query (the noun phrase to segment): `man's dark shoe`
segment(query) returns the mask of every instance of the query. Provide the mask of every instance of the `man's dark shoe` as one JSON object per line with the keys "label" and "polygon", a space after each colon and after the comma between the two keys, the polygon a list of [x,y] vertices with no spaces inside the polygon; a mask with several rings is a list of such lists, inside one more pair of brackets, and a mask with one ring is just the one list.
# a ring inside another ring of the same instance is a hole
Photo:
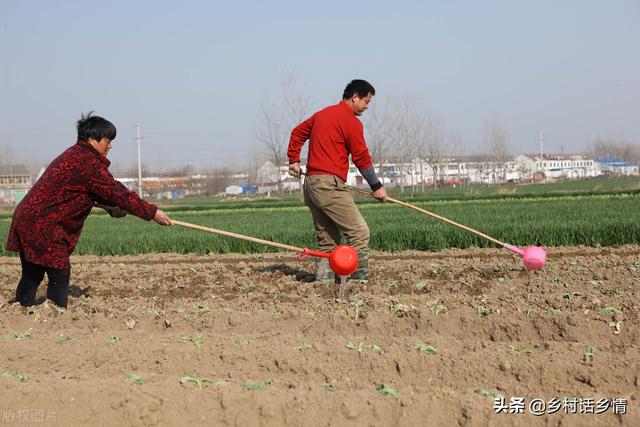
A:
{"label": "man's dark shoe", "polygon": [[369,280],[368,269],[368,253],[359,252],[358,255],[359,260],[358,267],[354,273],[349,277],[353,280]]}
{"label": "man's dark shoe", "polygon": [[316,261],[316,274],[315,281],[323,283],[334,283],[335,279],[335,274],[331,268],[329,264],[329,260],[326,258],[321,258]]}

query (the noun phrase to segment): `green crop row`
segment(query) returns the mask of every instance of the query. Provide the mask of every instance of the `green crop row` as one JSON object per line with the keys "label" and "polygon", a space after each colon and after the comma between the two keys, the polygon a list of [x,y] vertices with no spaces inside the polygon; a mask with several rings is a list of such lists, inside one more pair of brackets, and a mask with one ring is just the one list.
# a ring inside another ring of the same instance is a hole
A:
{"label": "green crop row", "polygon": [[[605,246],[640,243],[640,195],[605,195],[572,197],[461,201],[420,202],[416,205],[480,231],[504,242],[521,246],[532,245],[552,246],[571,245]],[[190,253],[252,253],[278,250],[261,245],[177,226],[164,227],[129,216],[122,219],[113,219],[107,215],[96,213],[88,218],[75,254],[118,255],[161,252]],[[416,250],[439,250],[444,248],[489,247],[494,244],[475,235],[407,208],[393,204],[360,204],[360,209],[371,230],[371,248],[385,251]],[[300,247],[315,247],[315,239],[310,213],[305,206],[276,207],[179,211],[170,212],[173,219]],[[0,219],[0,240],[6,241],[10,218]],[[10,254],[3,249],[0,254]]]}

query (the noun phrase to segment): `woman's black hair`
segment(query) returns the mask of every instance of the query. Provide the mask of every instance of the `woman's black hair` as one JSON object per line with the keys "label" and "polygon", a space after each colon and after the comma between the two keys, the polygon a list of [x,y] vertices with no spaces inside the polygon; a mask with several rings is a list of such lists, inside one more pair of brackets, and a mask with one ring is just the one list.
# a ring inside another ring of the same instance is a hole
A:
{"label": "woman's black hair", "polygon": [[373,86],[365,80],[360,80],[356,79],[348,83],[343,93],[343,100],[347,100],[356,95],[360,98],[364,98],[368,96],[368,94],[375,95],[375,90]]}
{"label": "woman's black hair", "polygon": [[85,115],[83,114],[77,124],[77,137],[79,140],[88,141],[90,138],[99,141],[103,138],[110,140],[114,140],[116,137],[116,128],[110,121],[98,116],[92,116],[93,112],[92,111]]}

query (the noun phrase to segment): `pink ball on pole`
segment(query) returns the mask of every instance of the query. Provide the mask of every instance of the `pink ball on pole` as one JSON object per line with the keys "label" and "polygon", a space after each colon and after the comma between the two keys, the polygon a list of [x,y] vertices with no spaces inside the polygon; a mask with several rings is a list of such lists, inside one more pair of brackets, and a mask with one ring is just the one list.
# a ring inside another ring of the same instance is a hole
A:
{"label": "pink ball on pole", "polygon": [[530,270],[539,270],[543,268],[545,263],[546,257],[547,256],[546,252],[542,247],[534,246],[529,246],[524,249],[523,255],[525,267]]}

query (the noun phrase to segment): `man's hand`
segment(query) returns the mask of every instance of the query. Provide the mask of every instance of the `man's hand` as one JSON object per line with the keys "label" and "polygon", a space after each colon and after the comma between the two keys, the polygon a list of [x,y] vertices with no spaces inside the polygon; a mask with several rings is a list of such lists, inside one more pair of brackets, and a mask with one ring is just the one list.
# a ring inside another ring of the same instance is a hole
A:
{"label": "man's hand", "polygon": [[372,195],[373,197],[381,202],[385,202],[387,200],[388,196],[384,187],[382,187],[372,193]]}
{"label": "man's hand", "polygon": [[157,223],[161,225],[167,226],[172,225],[172,223],[170,219],[162,210],[158,209],[153,220]]}
{"label": "man's hand", "polygon": [[298,162],[294,162],[296,163],[291,163],[289,166],[289,175],[290,175],[297,178],[300,177],[301,173],[300,163]]}

